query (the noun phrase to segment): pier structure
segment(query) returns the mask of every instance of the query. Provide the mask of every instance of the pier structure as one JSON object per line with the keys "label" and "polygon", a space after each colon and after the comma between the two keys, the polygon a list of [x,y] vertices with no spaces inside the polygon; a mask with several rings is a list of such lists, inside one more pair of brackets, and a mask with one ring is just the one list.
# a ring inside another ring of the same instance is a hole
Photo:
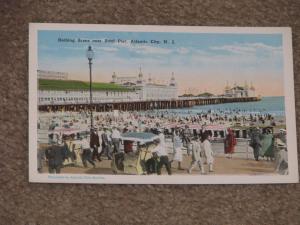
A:
{"label": "pier structure", "polygon": [[143,100],[127,101],[116,101],[95,103],[91,105],[83,103],[75,104],[57,104],[39,105],[38,109],[45,112],[58,111],[80,111],[89,110],[92,106],[92,110],[96,112],[107,112],[115,110],[126,111],[141,111],[159,109],[169,109],[184,108],[188,108],[199,105],[206,105],[219,104],[239,102],[249,102],[258,101],[261,99],[258,97],[180,97],[176,99]]}

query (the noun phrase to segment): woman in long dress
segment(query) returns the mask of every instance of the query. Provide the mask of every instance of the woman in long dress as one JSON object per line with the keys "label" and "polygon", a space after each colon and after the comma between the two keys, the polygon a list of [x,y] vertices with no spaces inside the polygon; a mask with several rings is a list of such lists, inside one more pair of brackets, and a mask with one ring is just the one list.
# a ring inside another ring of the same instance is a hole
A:
{"label": "woman in long dress", "polygon": [[235,147],[235,146],[237,143],[235,136],[232,130],[233,129],[228,128],[227,132],[228,132],[224,141],[224,147],[225,153],[227,157],[232,158],[232,154],[234,153]]}
{"label": "woman in long dress", "polygon": [[270,130],[268,129],[267,129],[265,134],[262,134],[260,154],[260,156],[265,157],[266,157],[267,160],[273,160],[275,158],[274,149],[274,136]]}
{"label": "woman in long dress", "polygon": [[208,132],[204,132],[202,135],[201,142],[201,147],[203,152],[205,153],[206,161],[209,167],[209,172],[213,172],[214,155],[213,151],[212,150],[211,144],[209,140],[209,136]]}
{"label": "woman in long dress", "polygon": [[181,168],[181,163],[183,158],[182,151],[182,141],[179,135],[179,133],[177,129],[174,133],[173,142],[173,158],[170,163],[170,165],[173,161],[177,161],[178,163],[178,170],[183,170],[182,166]]}

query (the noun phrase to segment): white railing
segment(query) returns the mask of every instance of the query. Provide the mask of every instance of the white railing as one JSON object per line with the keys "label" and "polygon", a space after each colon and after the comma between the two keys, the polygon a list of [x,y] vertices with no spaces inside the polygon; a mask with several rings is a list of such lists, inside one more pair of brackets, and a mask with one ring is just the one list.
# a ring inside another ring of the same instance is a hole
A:
{"label": "white railing", "polygon": [[[145,102],[164,101],[174,101],[178,99],[174,98],[168,98],[150,99],[133,99],[127,98],[129,99],[109,99],[97,100],[93,100],[93,104],[101,103],[105,103],[109,104],[114,103],[124,103],[141,102]],[[43,101],[39,101],[39,105],[66,105],[83,104],[89,104],[89,101]]]}

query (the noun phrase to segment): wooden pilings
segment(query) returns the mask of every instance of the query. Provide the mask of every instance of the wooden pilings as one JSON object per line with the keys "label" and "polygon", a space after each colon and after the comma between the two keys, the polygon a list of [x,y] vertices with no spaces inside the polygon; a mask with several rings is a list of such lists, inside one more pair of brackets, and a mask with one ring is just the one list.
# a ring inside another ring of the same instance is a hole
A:
{"label": "wooden pilings", "polygon": [[[218,98],[187,98],[181,99],[181,98],[169,100],[153,100],[133,102],[122,102],[100,103],[94,103],[92,106],[93,111],[101,112],[105,112],[114,110],[127,111],[141,111],[157,109],[187,108],[192,107],[196,105],[206,105],[227,103],[240,102],[246,102],[259,101],[260,99],[256,97],[225,98],[220,97]],[[66,104],[64,105],[40,105],[39,108],[40,111],[90,111],[90,104]]]}

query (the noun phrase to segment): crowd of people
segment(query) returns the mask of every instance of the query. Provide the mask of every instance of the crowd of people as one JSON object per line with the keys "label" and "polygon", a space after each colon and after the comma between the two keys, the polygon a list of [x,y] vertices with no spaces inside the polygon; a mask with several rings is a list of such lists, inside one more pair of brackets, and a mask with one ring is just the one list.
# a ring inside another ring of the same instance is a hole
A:
{"label": "crowd of people", "polygon": [[[196,113],[188,111],[184,113],[180,112],[164,110],[151,110],[143,112],[134,111],[130,112],[118,111],[117,115],[111,112],[95,113],[94,119],[95,123],[95,127],[110,127],[115,126],[121,129],[122,131],[145,130],[155,127],[169,127],[170,124],[183,125],[187,124],[192,125],[201,125],[222,124],[229,127],[237,123],[247,126],[253,126],[266,125],[275,126],[284,122],[282,118],[277,119],[270,114],[266,113],[263,114],[246,112],[235,110],[203,111]],[[69,117],[76,117],[88,124],[89,120],[89,113],[83,111],[79,113],[75,112],[68,112]]]}
{"label": "crowd of people", "polygon": [[255,125],[268,125],[275,126],[279,122],[281,123],[285,121],[276,121],[276,118],[272,115],[268,113],[254,113],[238,110],[231,110],[216,110],[214,111],[210,110],[193,113],[192,111],[188,111],[184,114],[173,111],[162,110],[156,111],[148,111],[145,113],[134,112],[133,115],[139,117],[143,116],[150,119],[157,118],[161,120],[165,120],[165,122],[171,123],[175,122],[185,124],[187,123],[192,124],[199,124],[203,125],[210,124],[226,124],[241,123],[241,124],[254,126]]}
{"label": "crowd of people", "polygon": [[[127,153],[133,151],[132,143],[123,141],[124,146],[121,150],[121,133],[117,127],[113,127],[112,130],[105,128],[97,130],[98,129],[92,129],[89,137],[81,137],[77,140],[72,141],[73,145],[71,146],[67,144],[67,140],[62,139],[59,135],[53,135],[50,141],[50,146],[44,150],[44,155],[38,154],[38,168],[41,173],[42,169],[42,160],[47,158],[49,173],[60,173],[64,160],[70,157],[74,159],[76,156],[74,153],[75,147],[79,142],[80,154],[83,166],[87,168],[90,163],[95,169],[96,165],[95,162],[97,161],[101,162],[104,158],[108,160],[112,160],[114,154],[122,152]],[[209,139],[210,137],[208,132],[203,132],[201,138],[198,136],[187,136],[187,132],[184,132],[184,130],[176,129],[172,138],[173,148],[172,154],[169,152],[166,143],[166,139],[161,129],[154,131],[158,138],[153,141],[155,147],[151,148],[152,156],[150,160],[146,164],[146,170],[148,174],[153,173],[161,174],[161,169],[165,166],[168,174],[172,174],[171,169],[173,162],[177,162],[179,171],[184,169],[182,167],[184,142],[190,150],[188,154],[192,154],[192,160],[191,165],[188,170],[189,174],[197,163],[199,164],[202,173],[204,173],[204,165],[206,162],[209,166],[209,172],[213,172],[214,154]]]}
{"label": "crowd of people", "polygon": [[[214,172],[214,154],[211,143],[211,133],[205,131],[198,133],[194,133],[189,129],[189,125],[197,124],[200,125],[225,123],[228,126],[234,122],[251,123],[257,122],[262,123],[266,122],[275,123],[274,119],[270,114],[260,115],[245,114],[236,112],[232,115],[229,111],[221,111],[217,113],[209,111],[196,114],[184,115],[179,115],[173,112],[163,111],[148,111],[146,112],[118,112],[118,116],[111,113],[99,113],[95,115],[95,126],[90,130],[89,135],[85,137],[81,136],[76,137],[72,143],[79,143],[81,152],[80,156],[84,167],[88,167],[88,163],[95,167],[97,161],[101,162],[104,158],[112,161],[113,154],[124,152],[128,149],[129,142],[123,143],[124,148],[121,148],[121,137],[122,133],[131,132],[151,132],[157,135],[158,139],[154,141],[155,147],[151,150],[153,157],[146,163],[147,173],[154,173],[161,174],[161,169],[165,166],[168,174],[172,174],[172,164],[177,163],[177,170],[186,170],[189,174],[197,165],[202,173],[206,173],[204,165],[207,164],[208,172]],[[38,170],[42,172],[42,160],[46,158],[48,165],[49,173],[59,173],[63,165],[63,161],[68,158],[75,158],[74,149],[75,145],[69,146],[65,138],[61,135],[57,135],[50,140],[50,147],[44,151],[38,151]],[[263,135],[258,129],[254,129],[250,135],[250,145],[253,149],[255,160],[259,160],[259,156],[274,157],[273,144],[274,140],[274,136],[269,130]],[[234,132],[229,127],[224,138],[224,152],[228,158],[232,158],[237,142]],[[172,141],[172,154],[167,149],[164,129],[170,127],[170,124],[175,124],[172,129],[171,139]],[[82,112],[75,118],[70,123],[75,123],[88,124],[88,114]],[[182,164],[184,153],[185,149],[188,156],[192,156],[189,168],[183,168]],[[263,146],[268,144],[268,150],[262,153]],[[56,125],[50,124],[50,128]]]}

